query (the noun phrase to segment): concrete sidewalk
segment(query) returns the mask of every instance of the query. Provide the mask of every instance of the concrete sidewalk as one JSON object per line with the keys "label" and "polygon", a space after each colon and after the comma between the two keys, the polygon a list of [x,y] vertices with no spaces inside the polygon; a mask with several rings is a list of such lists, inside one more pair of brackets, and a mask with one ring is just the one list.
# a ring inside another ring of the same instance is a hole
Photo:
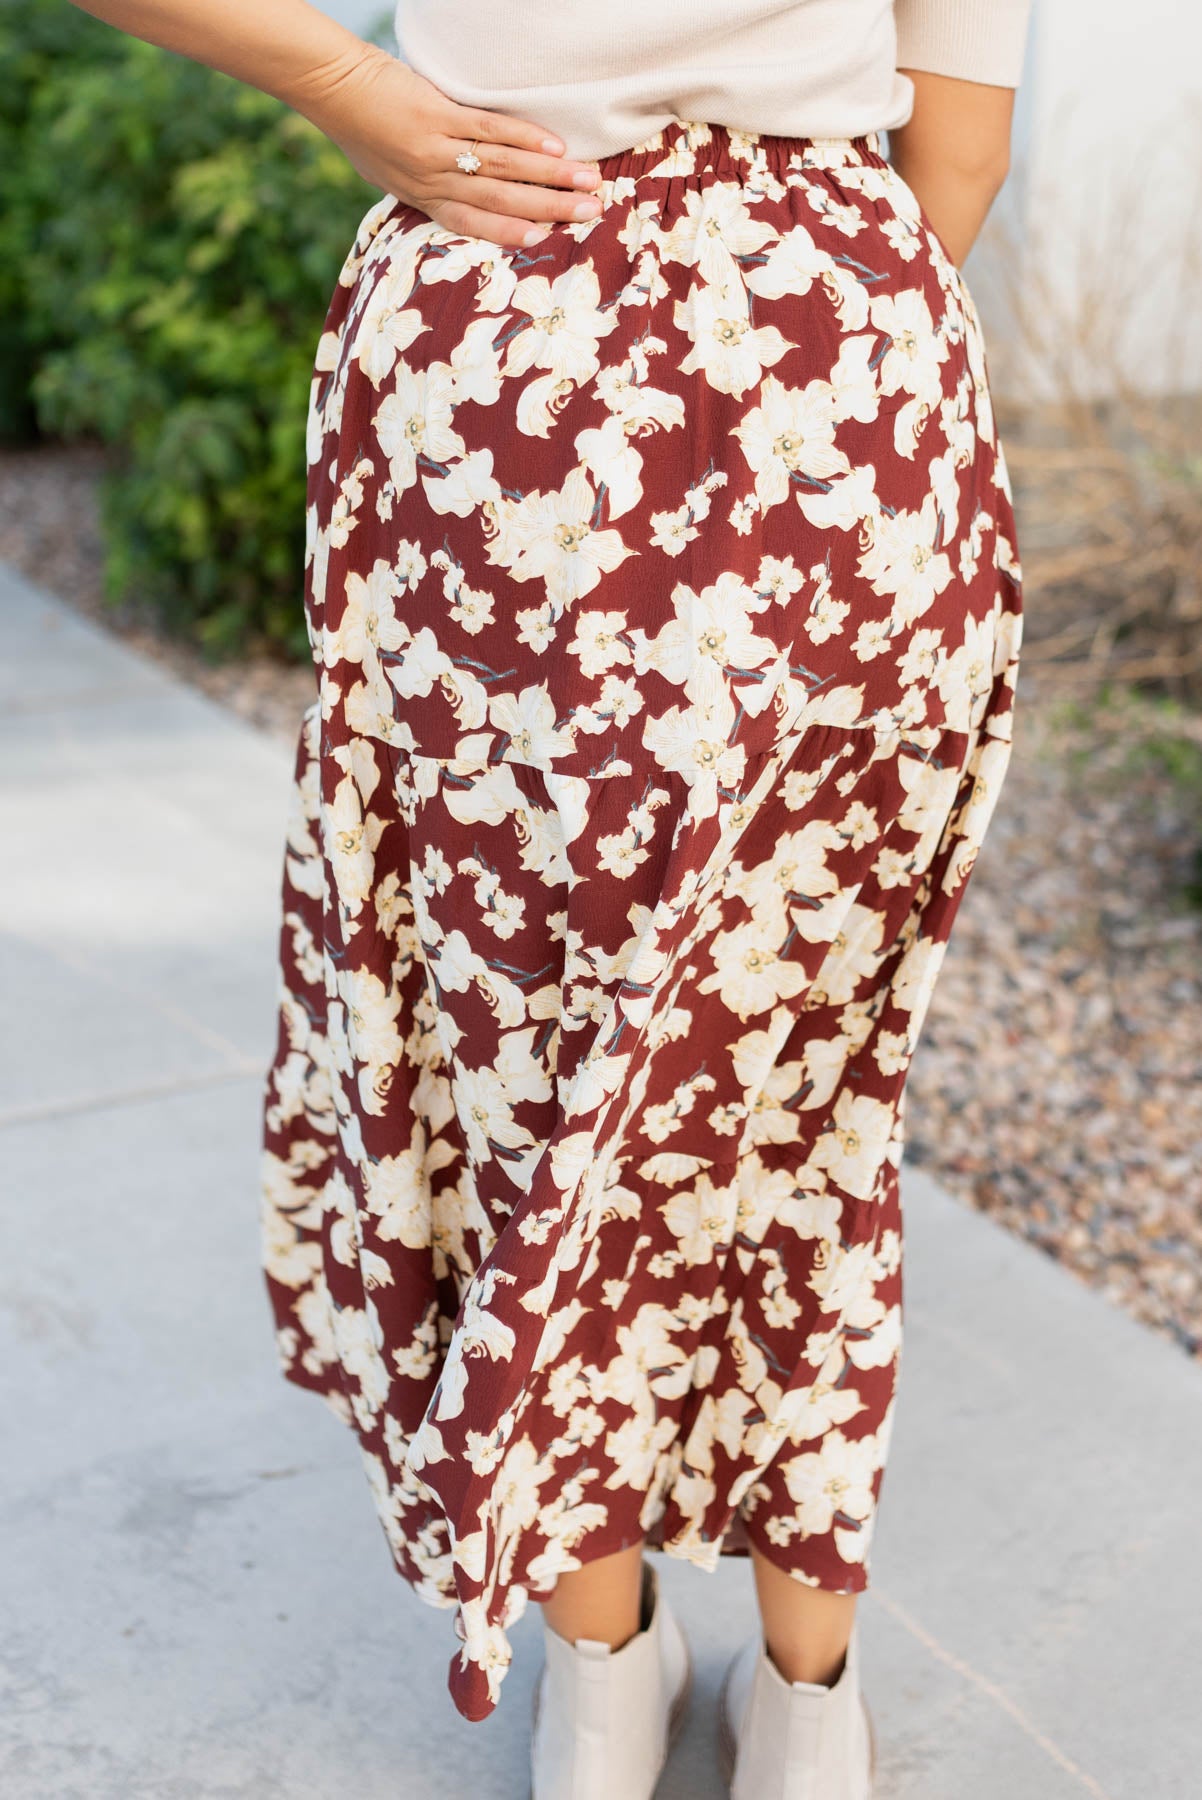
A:
{"label": "concrete sidewalk", "polygon": [[[23,1800],[524,1800],[530,1689],[541,1652],[534,1613],[514,1634],[519,1653],[498,1712],[482,1727],[461,1722],[444,1691],[451,1618],[420,1605],[393,1572],[352,1439],[325,1407],[278,1376],[257,1256],[258,1089],[273,1037],[276,908],[290,758],[283,749],[10,574],[0,582],[2,789],[0,1131],[0,1366],[4,1449],[0,1468],[0,1793]],[[1202,1793],[1202,1545],[1202,1371],[1032,1250],[909,1173],[907,1336],[898,1424],[864,1626],[866,1675],[882,1744],[881,1800],[1192,1800]],[[753,1621],[746,1565],[708,1575],[669,1561],[665,1577],[698,1651],[693,1717],[659,1790],[666,1800],[721,1800],[712,1742],[713,1705],[727,1652]]]}

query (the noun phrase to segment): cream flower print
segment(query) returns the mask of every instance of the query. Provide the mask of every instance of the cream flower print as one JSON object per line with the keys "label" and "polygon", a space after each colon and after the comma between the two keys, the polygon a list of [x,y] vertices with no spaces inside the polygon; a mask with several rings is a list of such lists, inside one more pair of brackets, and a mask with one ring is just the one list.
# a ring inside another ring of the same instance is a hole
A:
{"label": "cream flower print", "polygon": [[444,569],[443,592],[448,602],[450,617],[471,635],[477,635],[494,622],[495,597],[484,590],[472,588],[465,578],[463,569],[449,558],[445,551],[435,551],[430,560],[431,566]]}
{"label": "cream flower print", "polygon": [[899,770],[906,793],[897,815],[899,825],[917,840],[909,851],[913,868],[920,871],[928,866],[947,823],[962,780],[962,772],[916,758],[907,758]]}
{"label": "cream flower print", "polygon": [[648,644],[640,631],[636,635],[635,668],[639,675],[655,669],[674,685],[682,687],[689,698],[703,704],[712,689],[713,671],[757,669],[775,653],[772,641],[755,635],[748,610],[755,597],[733,572],[724,572],[717,582],[696,593],[682,582],[673,589],[671,598],[676,620],[664,626],[654,641]]}
{"label": "cream flower print", "polygon": [[943,348],[935,330],[929,306],[922,289],[908,288],[896,294],[881,294],[871,301],[870,314],[872,325],[887,336],[887,346],[879,362],[881,392],[891,396],[902,390],[918,397],[933,393],[937,396],[941,388],[939,369]]}
{"label": "cream flower print", "polygon": [[869,1198],[891,1135],[893,1122],[893,1109],[869,1095],[854,1095],[844,1090],[836,1101],[831,1129],[820,1137],[811,1155],[811,1161],[816,1167],[826,1170],[839,1185],[860,1199]]}
{"label": "cream flower print", "polygon": [[680,120],[609,164],[599,218],[556,228],[528,251],[460,236],[386,195],[364,217],[317,343],[306,435],[305,604],[316,690],[300,724],[281,866],[279,1033],[263,1093],[262,1262],[283,1373],[324,1398],[355,1437],[395,1569],[424,1599],[457,1615],[446,1645],[456,1706],[479,1719],[498,1703],[520,1613],[567,1569],[638,1535],[707,1570],[748,1534],[799,1582],[846,1593],[865,1587],[901,1343],[903,1101],[908,1070],[955,916],[1007,769],[1022,606],[1011,494],[990,405],[983,344],[968,294],[917,226],[909,193],[870,139],[790,142]]}
{"label": "cream flower print", "polygon": [[739,283],[737,259],[755,254],[774,236],[764,221],[754,217],[737,183],[721,183],[685,194],[684,211],[660,241],[663,258],[696,268],[707,285],[721,287]]}
{"label": "cream flower print", "polygon": [[582,675],[594,680],[616,666],[629,665],[633,659],[631,646],[626,636],[627,619],[625,612],[589,610],[577,612],[574,636],[566,648],[579,658]]}
{"label": "cream flower print", "polygon": [[675,323],[691,341],[693,347],[679,366],[685,375],[699,369],[712,388],[738,398],[760,380],[764,369],[778,362],[791,347],[775,326],[753,327],[744,293],[693,286],[685,300],[676,302]]}
{"label": "cream flower print", "polygon": [[597,500],[583,469],[573,469],[558,492],[529,494],[516,502],[501,500],[496,531],[488,546],[489,561],[505,566],[516,581],[542,580],[554,615],[597,586],[603,574],[616,568],[634,551],[625,544],[617,531],[596,526]]}
{"label": "cream flower print", "polygon": [[397,369],[392,390],[387,393],[372,421],[380,447],[388,462],[390,477],[398,494],[412,486],[416,478],[419,459],[437,466],[463,455],[466,445],[453,428],[452,371],[446,363],[434,363],[427,370],[413,371],[401,362]]}
{"label": "cream flower print", "polygon": [[735,1193],[731,1187],[717,1188],[704,1173],[692,1191],[675,1195],[664,1207],[664,1216],[669,1228],[678,1239],[682,1255],[688,1264],[711,1263],[716,1249],[729,1240],[734,1223]]}
{"label": "cream flower print", "polygon": [[797,995],[806,984],[804,966],[782,959],[773,928],[753,919],[717,935],[713,947],[714,970],[698,984],[700,993],[719,992],[723,1004],[742,1021],[769,1010],[781,999]]}
{"label": "cream flower print", "polygon": [[422,332],[429,329],[420,310],[406,305],[413,286],[413,263],[409,260],[380,282],[374,289],[355,338],[353,350],[361,368],[374,388],[378,389],[392,371],[398,356],[408,349]]}
{"label": "cream flower print", "polygon": [[365,797],[353,774],[349,772],[337,783],[332,801],[325,812],[323,821],[326,852],[340,879],[340,891],[349,921],[357,916],[369,897],[375,872],[374,852],[384,827],[383,817],[365,810]]}
{"label": "cream flower print", "polygon": [[669,556],[679,556],[690,542],[700,535],[701,522],[709,516],[713,493],[726,484],[727,476],[723,471],[711,471],[701,483],[686,491],[684,504],[676,510],[653,513],[651,519],[652,528],[650,542]]}
{"label": "cream flower print", "polygon": [[337,625],[326,627],[324,654],[335,660],[344,660],[361,664],[366,674],[373,677],[379,670],[379,652],[399,650],[408,635],[397,621],[395,604],[398,592],[403,585],[390,563],[378,557],[366,578],[353,571],[348,573],[345,583],[345,605]]}
{"label": "cream flower print", "polygon": [[503,368],[506,376],[522,375],[535,367],[549,372],[554,380],[582,381],[597,369],[599,341],[617,327],[617,315],[600,307],[600,286],[594,269],[587,263],[571,268],[551,282],[541,275],[531,275],[517,283],[510,302],[515,310],[527,316],[527,322],[510,339]]}
{"label": "cream flower print", "polygon": [[792,481],[803,477],[822,482],[849,471],[846,454],[835,445],[834,390],[828,382],[813,381],[804,389],[789,389],[771,375],[761,383],[761,404],[749,409],[736,430],[745,458],[755,476],[755,490],[761,509],[776,505],[787,499]]}
{"label": "cream flower print", "polygon": [[496,343],[496,325],[494,320],[484,317],[472,321],[450,358],[452,374],[454,404],[458,406],[470,400],[482,405],[493,405],[500,396],[502,380],[501,356]]}
{"label": "cream flower print", "polygon": [[948,556],[939,545],[940,521],[933,496],[928,495],[916,511],[901,510],[891,516],[879,511],[864,523],[870,542],[861,559],[860,570],[878,593],[894,597],[889,623],[894,628],[908,626],[927,613],[937,597],[948,587],[954,576]]}
{"label": "cream flower print", "polygon": [[933,682],[943,702],[949,723],[956,729],[969,730],[975,724],[992,688],[994,676],[994,621],[990,618],[966,622],[964,641],[949,655],[945,651],[939,656]]}
{"label": "cream flower print", "polygon": [[523,690],[519,696],[500,694],[490,705],[490,719],[502,734],[506,744],[503,754],[510,760],[537,764],[553,758],[567,735],[557,726],[554,705],[545,689],[532,687]]}
{"label": "cream flower print", "polygon": [[745,767],[746,753],[740,746],[726,743],[730,727],[728,707],[700,705],[673,708],[656,719],[648,717],[641,741],[662,770],[680,774],[693,792],[691,806],[694,818],[710,817],[717,809],[718,789],[736,783]]}
{"label": "cream flower print", "polygon": [[806,295],[815,282],[829,275],[833,268],[829,251],[819,249],[811,233],[804,224],[800,223],[785,232],[773,243],[762,262],[749,268],[745,277],[747,287],[755,294],[768,299],[779,299],[787,293]]}
{"label": "cream flower print", "polygon": [[804,1452],[785,1463],[785,1476],[789,1493],[797,1504],[798,1527],[806,1533],[830,1531],[837,1515],[845,1515],[851,1522],[863,1519],[871,1512],[873,1504],[872,1482],[878,1467],[876,1444],[870,1439],[849,1439],[836,1427],[825,1433],[819,1450]]}

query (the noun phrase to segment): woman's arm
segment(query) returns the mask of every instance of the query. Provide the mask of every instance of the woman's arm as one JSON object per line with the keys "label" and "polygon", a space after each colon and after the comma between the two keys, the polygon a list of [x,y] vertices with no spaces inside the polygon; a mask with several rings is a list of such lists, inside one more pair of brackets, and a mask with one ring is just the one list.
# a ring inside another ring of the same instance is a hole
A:
{"label": "woman's arm", "polygon": [[918,199],[951,259],[960,266],[970,249],[1009,170],[1014,89],[914,69],[902,69],[915,84],[914,108],[910,122],[889,132],[890,161]]}
{"label": "woman's arm", "polygon": [[946,250],[958,266],[965,259],[1008,172],[1014,95],[1022,73],[1032,0],[894,0],[898,69],[914,83],[914,102],[910,121],[889,131],[890,159],[918,199]]}
{"label": "woman's arm", "polygon": [[[591,216],[598,203],[585,191],[597,186],[597,171],[564,156],[564,143],[538,125],[491,111],[458,105],[382,48],[367,43],[303,0],[118,0],[75,0],[85,11],[130,34],[221,71],[272,95],[306,116],[345,153],[364,179],[422,210],[449,229],[511,247],[532,241],[553,221]],[[482,168],[471,176],[456,169],[454,158],[475,139]]]}

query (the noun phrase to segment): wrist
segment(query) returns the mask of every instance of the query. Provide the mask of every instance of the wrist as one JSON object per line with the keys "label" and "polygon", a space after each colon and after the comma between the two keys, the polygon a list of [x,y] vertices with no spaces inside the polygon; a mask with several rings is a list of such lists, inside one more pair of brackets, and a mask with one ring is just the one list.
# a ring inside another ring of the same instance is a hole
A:
{"label": "wrist", "polygon": [[323,130],[327,123],[344,116],[364,80],[383,62],[392,63],[396,60],[383,48],[365,41],[347,31],[344,42],[320,62],[292,72],[274,91],[279,99]]}

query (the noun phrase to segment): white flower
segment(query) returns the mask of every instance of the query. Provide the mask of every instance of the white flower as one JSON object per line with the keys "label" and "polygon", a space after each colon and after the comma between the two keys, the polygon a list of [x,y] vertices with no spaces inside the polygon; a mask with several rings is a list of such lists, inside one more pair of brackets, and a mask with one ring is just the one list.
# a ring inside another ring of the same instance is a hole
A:
{"label": "white flower", "polygon": [[716,1248],[728,1243],[733,1233],[738,1190],[731,1184],[716,1188],[707,1174],[701,1174],[695,1188],[674,1194],[660,1210],[670,1231],[675,1235],[686,1264],[692,1266],[711,1262]]}
{"label": "white flower", "polygon": [[923,628],[913,632],[898,665],[898,677],[903,686],[907,687],[930,681],[935,672],[938,659],[937,655],[942,639],[942,630]]}
{"label": "white flower", "polygon": [[714,182],[704,186],[684,189],[684,207],[660,243],[662,258],[697,268],[704,282],[720,288],[740,282],[736,258],[756,253],[774,234],[773,227],[764,221],[751,218],[740,183]]}
{"label": "white flower", "polygon": [[702,790],[697,803],[705,808],[701,816],[708,816],[716,806],[718,785],[735,787],[747,760],[743,745],[729,746],[727,740],[735,713],[728,697],[726,705],[672,708],[657,717],[649,714],[641,739],[663,769],[680,773],[689,784]]}
{"label": "white flower", "polygon": [[840,882],[827,864],[827,852],[840,846],[837,831],[825,821],[812,821],[798,829],[781,833],[774,844],[772,856],[748,868],[734,863],[726,887],[726,893],[744,900],[752,914],[783,938],[787,935],[789,924],[788,899],[793,898],[815,899],[836,892]]}
{"label": "white flower", "polygon": [[606,612],[588,611],[577,614],[575,634],[566,648],[580,659],[582,673],[591,678],[596,678],[615,665],[629,664],[632,659],[631,649],[619,637],[627,629],[627,614],[616,611]]}
{"label": "white flower", "polygon": [[461,236],[438,229],[431,220],[431,233],[446,242],[444,253],[425,259],[420,278],[425,285],[462,282],[468,275],[475,275],[478,285],[474,284],[474,303],[480,311],[497,313],[509,307],[518,278],[512,254],[487,239]]}
{"label": "white flower", "polygon": [[[821,968],[815,983],[815,998],[820,991],[828,1002],[841,1005],[851,1000],[863,981],[875,974],[879,965],[885,925],[881,911],[855,903],[847,907],[844,896],[837,895],[827,904],[828,920],[820,922],[800,908],[793,909],[792,917],[799,931],[813,941],[821,941],[825,936],[824,926],[833,918],[837,924],[828,955]],[[817,940],[813,935],[817,923]]]}
{"label": "white flower", "polygon": [[362,665],[370,678],[378,672],[380,650],[395,651],[408,641],[409,632],[397,619],[397,604],[404,586],[388,562],[377,558],[367,579],[349,570],[345,580],[345,605],[339,617],[332,605],[329,609],[332,621],[323,627],[322,654],[324,665],[329,669],[340,660]]}
{"label": "white flower", "polygon": [[863,519],[870,517],[880,506],[875,492],[876,470],[872,463],[862,463],[840,478],[833,478],[828,486],[812,490],[801,484],[796,491],[797,502],[806,520],[823,530],[851,531]]}
{"label": "white flower", "polygon": [[559,612],[597,586],[603,573],[617,568],[632,552],[615,529],[597,529],[595,522],[596,499],[584,470],[578,467],[569,472],[561,489],[544,494],[537,490],[518,501],[503,499],[497,507],[497,528],[487,547],[489,560],[507,567],[517,581],[540,579],[545,582],[548,600]]}
{"label": "white flower", "polygon": [[365,1207],[374,1218],[377,1236],[384,1242],[398,1241],[411,1249],[428,1249],[432,1242],[432,1210],[430,1174],[453,1161],[456,1153],[444,1139],[437,1139],[427,1147],[425,1134],[419,1121],[415,1119],[411,1129],[409,1148],[394,1156],[386,1156],[365,1165]]}
{"label": "white flower", "polygon": [[489,505],[495,507],[500,497],[500,487],[493,473],[493,453],[490,448],[471,452],[455,461],[443,471],[423,472],[422,485],[426,499],[433,512],[465,518],[475,511]]}
{"label": "white flower", "polygon": [[964,622],[964,639],[958,649],[949,655],[945,652],[939,658],[934,684],[944,703],[946,725],[950,730],[967,732],[974,728],[992,690],[994,677],[994,636],[992,615],[982,619],[967,617]]}
{"label": "white flower", "polygon": [[859,559],[859,572],[871,583],[875,593],[893,596],[891,623],[894,629],[910,625],[920,617],[953,579],[953,569],[945,552],[935,546],[942,526],[934,497],[928,493],[917,511],[899,510],[893,515],[875,509],[865,520],[864,531],[869,543]]}
{"label": "white flower", "polygon": [[802,963],[782,959],[779,953],[779,938],[771,924],[765,925],[754,918],[715,935],[711,947],[714,969],[697,984],[699,993],[719,992],[722,1004],[744,1021],[753,1015],[768,1011],[782,999],[796,996],[806,988],[809,979]]}
{"label": "white flower", "polygon": [[747,287],[758,295],[771,300],[778,300],[785,296],[801,296],[808,293],[814,282],[830,271],[832,260],[829,253],[818,249],[811,234],[800,222],[783,233],[769,252],[763,263],[749,269],[745,278]]}
{"label": "white flower", "polygon": [[347,1011],[347,1042],[355,1061],[374,1066],[397,1063],[404,1045],[396,1024],[402,1003],[398,988],[383,985],[383,981],[365,968],[338,969],[338,991]]}
{"label": "white flower", "polygon": [[890,995],[893,1004],[912,1014],[911,1035],[915,1035],[917,1026],[925,1011],[946,952],[946,941],[923,937],[916,940],[907,951],[897,972]]}
{"label": "white flower", "polygon": [[636,634],[635,669],[641,675],[653,669],[677,686],[682,686],[690,699],[702,704],[710,692],[714,673],[726,670],[755,670],[775,654],[775,646],[770,639],[757,637],[750,628],[749,607],[756,598],[734,571],[724,571],[714,583],[697,593],[685,583],[676,584],[671,597],[676,619],[664,625],[654,640],[647,641],[641,632]]}
{"label": "white flower", "polygon": [[481,405],[493,405],[499,397],[501,389],[500,356],[494,341],[497,334],[496,320],[485,317],[471,320],[462,337],[451,353],[450,364],[453,374],[453,397],[457,405],[469,400]]}
{"label": "white flower", "polygon": [[448,364],[435,362],[426,370],[415,372],[403,363],[397,372],[394,389],[384,399],[372,422],[382,450],[389,461],[389,472],[399,494],[414,484],[419,456],[440,465],[464,455],[466,447],[461,437],[453,430],[453,386],[451,369]]}
{"label": "white flower", "polygon": [[804,622],[804,629],[814,644],[820,644],[841,633],[846,619],[851,609],[849,602],[837,602],[828,593],[818,597],[813,604],[809,615]]}
{"label": "white flower", "polygon": [[599,486],[605,489],[609,517],[614,518],[629,512],[642,498],[643,491],[640,477],[644,459],[630,442],[622,420],[611,416],[599,427],[583,430],[576,435],[575,446],[583,464]]}
{"label": "white flower", "polygon": [[873,1479],[880,1465],[879,1447],[873,1437],[849,1441],[836,1427],[827,1431],[817,1452],[807,1452],[781,1464],[789,1496],[796,1504],[798,1522],[806,1535],[829,1534],[837,1514],[847,1515],[852,1521],[867,1519],[874,1507]]}
{"label": "white flower", "polygon": [[873,1059],[883,1076],[902,1075],[902,1070],[910,1059],[910,1041],[904,1031],[878,1031],[873,1049]]}
{"label": "white flower", "polygon": [[516,310],[527,315],[529,322],[510,339],[504,367],[505,376],[521,375],[536,367],[549,371],[553,379],[581,382],[589,378],[597,368],[598,339],[609,334],[619,322],[616,309],[600,309],[600,286],[591,260],[574,264],[552,282],[540,274],[523,277],[514,288],[511,304]]}
{"label": "white flower", "polygon": [[794,594],[800,591],[804,584],[804,577],[791,555],[782,559],[766,555],[761,558],[760,566],[755,585],[756,595],[767,596],[775,603],[784,606],[788,604]]}
{"label": "white flower", "polygon": [[384,828],[384,818],[364,809],[364,797],[357,779],[349,773],[338,782],[332,800],[323,813],[323,843],[332,868],[340,901],[349,914],[356,915],[369,897],[376,874],[375,852]]}
{"label": "white flower", "polygon": [[678,556],[688,543],[699,536],[699,524],[710,514],[712,493],[727,483],[726,471],[714,470],[709,472],[701,482],[686,490],[683,506],[673,512],[664,511],[651,514],[651,543],[669,555]]}
{"label": "white flower", "polygon": [[610,1397],[628,1407],[636,1407],[645,1400],[647,1379],[656,1373],[688,1366],[688,1357],[673,1335],[678,1325],[672,1311],[654,1302],[644,1302],[629,1323],[618,1326],[616,1331],[617,1353],[604,1372],[597,1398]]}
{"label": "white flower", "polygon": [[900,757],[897,765],[906,793],[897,815],[897,822],[905,831],[915,834],[919,840],[912,853],[915,869],[927,868],[942,837],[960,785],[961,773],[957,766],[940,767],[937,763],[914,757]]}
{"label": "white flower", "polygon": [[834,391],[828,382],[812,381],[803,389],[787,389],[775,376],[765,376],[760,389],[760,404],[749,409],[735,428],[746,459],[755,475],[756,496],[762,509],[786,500],[793,475],[826,481],[851,469],[845,453],[834,445]]}
{"label": "white flower", "polygon": [[925,294],[915,287],[896,294],[882,294],[871,299],[870,308],[871,323],[888,338],[888,345],[879,364],[881,392],[889,397],[901,390],[913,395],[938,394],[941,387],[939,364],[947,352],[935,330]]}
{"label": "white flower", "polygon": [[868,1199],[883,1161],[894,1125],[894,1113],[891,1107],[869,1095],[855,1094],[845,1088],[836,1101],[832,1129],[820,1136],[811,1153],[811,1164],[828,1172],[832,1180],[855,1198]]}
{"label": "white flower", "polygon": [[507,760],[536,765],[550,762],[571,750],[572,732],[557,725],[553,703],[545,687],[527,687],[518,695],[503,693],[491,698],[489,710],[490,722],[509,739],[503,754]]}
{"label": "white flower", "polygon": [[775,326],[753,327],[748,314],[746,293],[740,291],[727,294],[710,288],[692,286],[686,299],[675,303],[675,322],[688,336],[693,346],[679,366],[686,375],[701,370],[712,388],[738,398],[761,381],[765,367],[775,364],[792,347]]}
{"label": "white flower", "polygon": [[[677,1425],[669,1412],[657,1420],[653,1415],[635,1413],[607,1435],[605,1442],[605,1454],[614,1464],[604,1483],[608,1490],[628,1486],[644,1494],[650,1486],[658,1459],[676,1435]],[[662,1377],[650,1384],[657,1392],[662,1385]]]}
{"label": "white flower", "polygon": [[352,353],[374,388],[378,389],[381,383],[391,372],[398,356],[412,344],[419,334],[431,328],[418,309],[404,307],[413,287],[412,259],[406,259],[404,264],[378,280],[371,286],[368,301],[353,340]]}

